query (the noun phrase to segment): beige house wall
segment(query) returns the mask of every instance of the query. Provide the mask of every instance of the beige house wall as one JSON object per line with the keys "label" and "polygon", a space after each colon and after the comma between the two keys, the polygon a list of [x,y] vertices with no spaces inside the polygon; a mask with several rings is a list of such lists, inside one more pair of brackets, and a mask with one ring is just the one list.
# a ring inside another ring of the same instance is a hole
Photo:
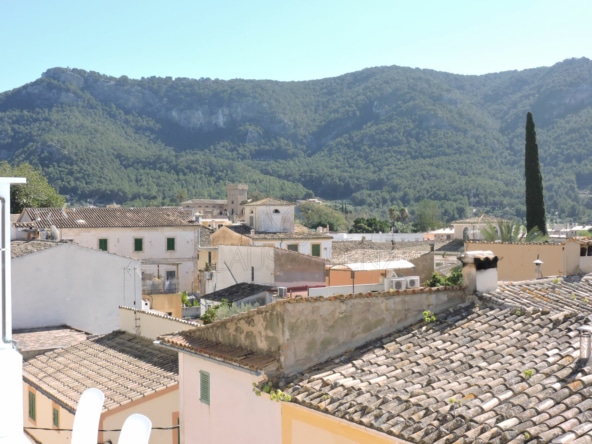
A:
{"label": "beige house wall", "polygon": [[[280,403],[272,401],[266,396],[256,396],[253,390],[253,383],[258,383],[263,377],[254,373],[216,360],[212,360],[196,355],[179,352],[179,366],[181,386],[180,397],[181,443],[219,444],[223,443],[244,444],[274,444],[281,443],[281,408]],[[210,381],[210,404],[200,401],[200,370],[209,373]]]}
{"label": "beige house wall", "polygon": [[141,336],[154,340],[159,336],[169,333],[194,329],[200,325],[193,322],[187,321],[149,312],[126,307],[119,307],[120,321],[120,329],[132,334],[137,334],[136,329],[136,319],[137,317]]}
{"label": "beige house wall", "polygon": [[173,317],[178,318],[182,317],[182,293],[172,293],[170,294],[159,294],[143,295],[142,299],[150,302],[150,308],[154,310],[159,311]]}
{"label": "beige house wall", "polygon": [[[26,431],[37,440],[42,443],[61,444],[71,444],[71,432],[54,430],[53,421],[53,406],[56,405],[51,399],[25,382],[23,382],[23,411],[24,427],[30,428]],[[59,425],[60,429],[72,429],[75,414],[57,405],[59,413]],[[29,417],[29,407],[28,403],[29,399],[29,391],[34,392],[36,401],[36,420],[32,421]],[[35,430],[31,428],[42,428],[50,430]]]}
{"label": "beige house wall", "polygon": [[[129,404],[111,410],[102,414],[99,428],[105,430],[114,430],[121,429],[125,420],[132,414],[137,413],[147,416],[152,421],[152,431],[150,437],[149,444],[175,444],[177,430],[157,430],[157,428],[164,427],[172,427],[177,425],[173,418],[175,413],[179,412],[179,395],[178,384],[175,385],[159,392],[148,395]],[[100,432],[98,442],[102,443],[111,440],[112,443],[116,443],[119,438],[120,432]]]}
{"label": "beige house wall", "polygon": [[210,238],[210,242],[212,246],[225,245],[251,245],[251,240],[249,237],[241,235],[225,227],[223,227],[211,234]]}
{"label": "beige house wall", "polygon": [[574,241],[569,241],[564,244],[524,243],[501,243],[479,242],[465,242],[465,251],[477,251],[481,250],[490,251],[499,258],[498,267],[498,280],[503,281],[514,281],[537,279],[534,262],[538,257],[543,263],[541,267],[543,277],[571,275],[580,273],[579,266],[580,261],[579,252],[579,244]]}

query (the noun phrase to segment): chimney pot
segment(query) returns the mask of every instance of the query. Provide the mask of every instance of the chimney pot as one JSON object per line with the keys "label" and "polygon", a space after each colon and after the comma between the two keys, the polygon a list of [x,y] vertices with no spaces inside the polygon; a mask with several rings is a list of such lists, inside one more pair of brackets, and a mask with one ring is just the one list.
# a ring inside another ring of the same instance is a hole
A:
{"label": "chimney pot", "polygon": [[580,332],[580,360],[589,360],[591,352],[592,325],[584,325],[578,328]]}

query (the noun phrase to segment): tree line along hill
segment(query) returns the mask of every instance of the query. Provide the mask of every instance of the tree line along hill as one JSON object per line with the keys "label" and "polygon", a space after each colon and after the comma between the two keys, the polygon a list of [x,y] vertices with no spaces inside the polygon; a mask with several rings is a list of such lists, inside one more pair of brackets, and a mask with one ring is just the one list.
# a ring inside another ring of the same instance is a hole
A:
{"label": "tree line along hill", "polygon": [[436,201],[443,222],[466,217],[474,211],[509,218],[524,219],[524,157],[526,113],[531,111],[535,121],[547,212],[560,218],[588,219],[592,209],[592,159],[589,146],[592,136],[592,62],[584,58],[566,60],[549,67],[476,76],[455,75],[436,71],[396,67],[371,68],[333,78],[299,82],[170,78],[116,78],[78,69],[52,68],[32,83],[0,94],[0,160],[15,165],[25,162],[41,169],[51,185],[74,204],[168,205],[190,198],[222,198],[228,182],[247,182],[251,193],[292,200],[317,196],[364,215],[386,217],[390,206],[409,207],[411,217],[421,201]]}

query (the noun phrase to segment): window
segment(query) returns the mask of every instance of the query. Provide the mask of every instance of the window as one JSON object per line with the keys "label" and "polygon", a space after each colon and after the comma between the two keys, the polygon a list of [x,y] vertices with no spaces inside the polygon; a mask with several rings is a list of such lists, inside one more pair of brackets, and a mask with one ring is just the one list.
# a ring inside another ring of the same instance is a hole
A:
{"label": "window", "polygon": [[53,427],[58,428],[59,428],[59,411],[58,407],[54,406],[52,410],[52,421]]}
{"label": "window", "polygon": [[204,371],[200,371],[200,401],[208,405],[210,404],[210,377],[209,373]]}
{"label": "window", "polygon": [[106,251],[108,251],[108,240],[106,239],[99,239],[99,250]]}
{"label": "window", "polygon": [[143,250],[143,239],[141,238],[135,238],[134,241],[134,251],[137,252],[142,252]]}
{"label": "window", "polygon": [[175,249],[175,238],[167,238],[166,243],[166,250],[169,251],[174,251]]}
{"label": "window", "polygon": [[31,420],[35,421],[36,419],[36,396],[34,392],[30,391],[28,393],[28,415]]}
{"label": "window", "polygon": [[319,244],[312,244],[312,256],[320,257],[321,255],[321,245]]}
{"label": "window", "polygon": [[288,250],[297,252],[299,251],[298,244],[288,244],[287,247]]}
{"label": "window", "polygon": [[280,213],[279,209],[274,209],[273,212],[275,214],[279,214]]}

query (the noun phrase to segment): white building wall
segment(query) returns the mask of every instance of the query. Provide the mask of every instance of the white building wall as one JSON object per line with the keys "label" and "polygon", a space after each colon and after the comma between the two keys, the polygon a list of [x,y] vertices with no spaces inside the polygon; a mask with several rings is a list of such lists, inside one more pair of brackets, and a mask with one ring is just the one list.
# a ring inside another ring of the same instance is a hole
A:
{"label": "white building wall", "polygon": [[253,282],[262,285],[274,285],[275,280],[274,275],[274,249],[270,247],[228,246],[218,246],[218,256],[217,269],[215,274],[216,284],[216,291],[229,287],[237,283],[248,282]]}
{"label": "white building wall", "polygon": [[312,257],[312,244],[320,244],[321,255],[320,257],[324,259],[330,259],[332,255],[332,239],[288,239],[286,240],[258,240],[253,242],[253,246],[271,246],[282,249],[288,249],[288,245],[294,244],[298,244],[298,252],[302,254],[311,255]]}
{"label": "white building wall", "polygon": [[[181,443],[189,444],[197,443],[206,444],[232,443],[237,444],[276,444],[282,442],[281,429],[281,403],[270,400],[266,395],[258,396],[254,393],[252,384],[260,381],[262,377],[234,366],[181,352],[179,356]],[[210,405],[200,401],[200,371],[208,372],[210,376]]]}
{"label": "white building wall", "polygon": [[65,325],[95,334],[108,333],[119,328],[119,305],[141,307],[141,283],[139,273],[140,263],[136,260],[86,248],[73,244],[64,244],[12,259],[13,301],[13,328],[18,329]]}
{"label": "white building wall", "polygon": [[[254,227],[257,232],[294,232],[294,206],[287,206],[259,205],[261,206],[247,207],[247,211],[248,215],[254,214]],[[247,222],[249,222],[251,218],[247,217]],[[254,213],[250,213],[253,209]]]}
{"label": "white building wall", "polygon": [[[107,239],[108,247],[108,252],[123,256],[142,260],[142,271],[166,278],[166,271],[175,271],[179,282],[179,291],[193,291],[195,276],[197,236],[197,227],[183,227],[105,228],[79,229],[60,229],[61,240],[72,240],[79,245],[95,249],[99,249],[99,239]],[[143,252],[134,251],[134,240],[137,238],[143,239]],[[175,251],[167,251],[167,238],[175,238]]]}

